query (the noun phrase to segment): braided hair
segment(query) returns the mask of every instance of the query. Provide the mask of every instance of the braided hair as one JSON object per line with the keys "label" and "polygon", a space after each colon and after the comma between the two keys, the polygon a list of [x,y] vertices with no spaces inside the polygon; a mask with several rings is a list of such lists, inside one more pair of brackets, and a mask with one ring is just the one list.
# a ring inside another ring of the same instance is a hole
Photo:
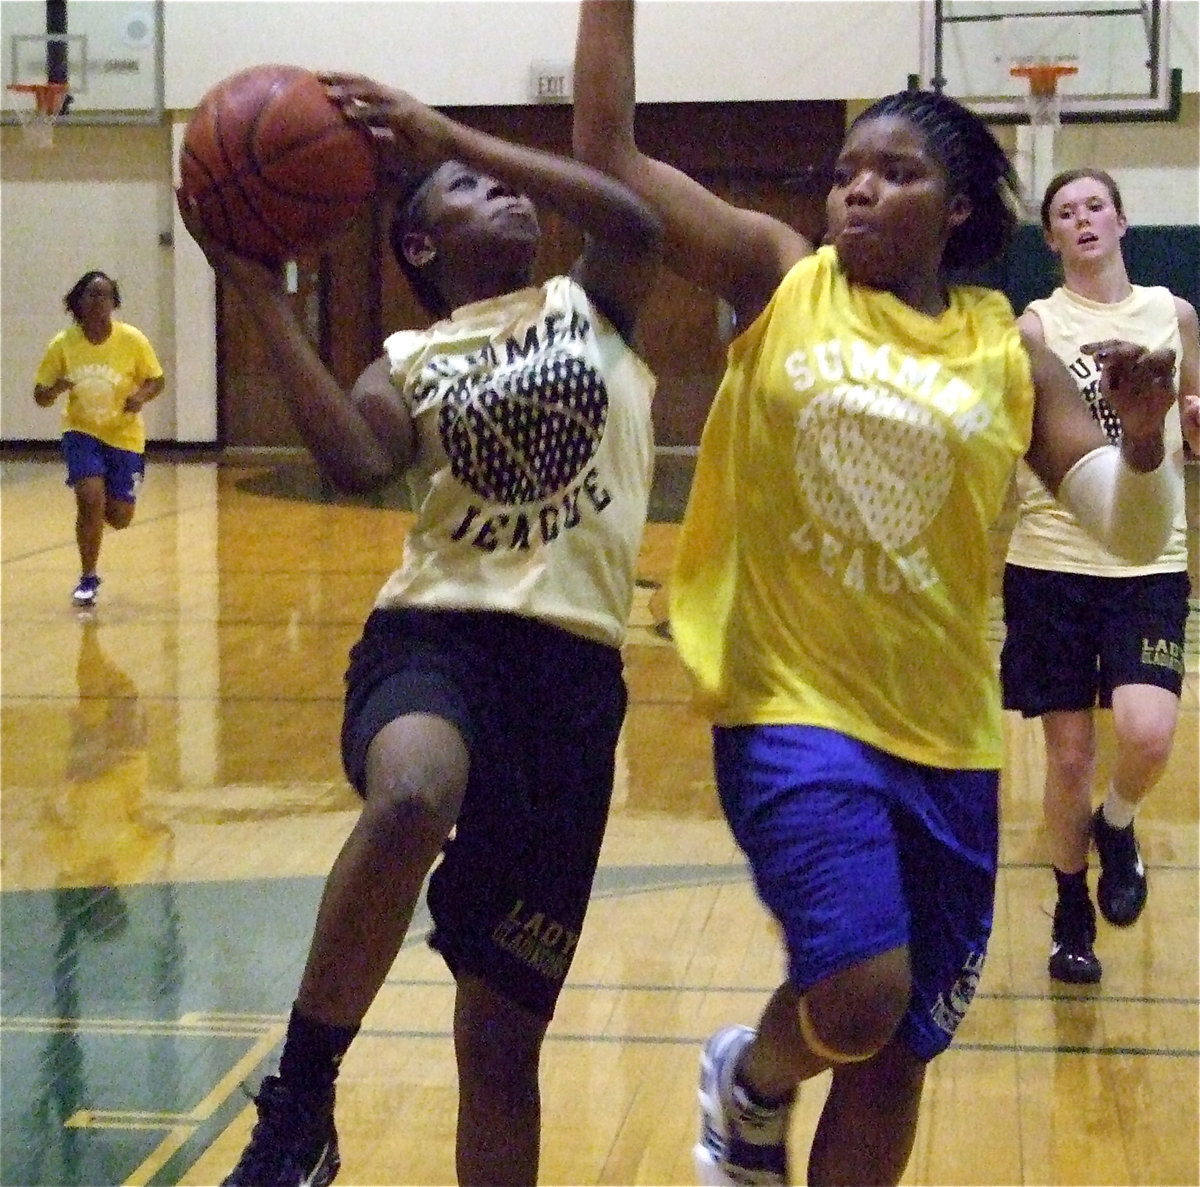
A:
{"label": "braided hair", "polygon": [[986,124],[962,104],[937,92],[909,90],[889,95],[872,104],[853,121],[852,127],[890,114],[906,119],[924,135],[928,148],[946,170],[949,194],[964,194],[971,206],[970,216],[950,234],[942,263],[948,271],[985,265],[999,258],[1008,246],[1019,222],[1019,184],[1016,171]]}
{"label": "braided hair", "polygon": [[102,270],[90,270],[79,278],[63,298],[64,307],[77,323],[81,317],[80,308],[83,294],[89,285],[96,279],[103,279],[108,281],[112,289],[114,308],[119,308],[121,304],[119,289],[116,281]]}

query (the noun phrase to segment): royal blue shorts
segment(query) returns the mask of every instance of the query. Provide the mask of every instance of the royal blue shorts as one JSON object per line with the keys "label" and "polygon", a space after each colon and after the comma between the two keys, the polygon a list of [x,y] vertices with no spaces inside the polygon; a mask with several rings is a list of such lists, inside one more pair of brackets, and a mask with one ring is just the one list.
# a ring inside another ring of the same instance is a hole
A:
{"label": "royal blue shorts", "polygon": [[89,477],[103,477],[107,495],[117,501],[135,503],[144,474],[144,454],[113,447],[88,434],[72,430],[62,433],[61,450],[67,466],[66,484],[73,487],[82,479]]}
{"label": "royal blue shorts", "polygon": [[590,896],[612,794],[616,748],[627,704],[620,649],[592,642],[531,619],[505,614],[410,609],[373,611],[349,660],[342,738],[343,763],[352,785],[364,792],[367,748],[380,729],[401,715],[420,712],[439,716],[456,726],[471,756],[466,796],[455,829],[430,877],[427,898],[435,929],[428,940],[455,974],[468,971],[538,1017],[551,1018],[579,939]]}
{"label": "royal blue shorts", "polygon": [[1027,718],[1051,712],[1111,708],[1113,688],[1131,684],[1156,685],[1180,696],[1185,672],[1184,652],[1189,590],[1189,575],[1184,571],[1123,577],[1109,577],[1041,570],[1009,564],[1004,569],[1003,587],[1006,633],[1001,655],[1001,676],[1005,708],[1019,711]]}
{"label": "royal blue shorts", "polygon": [[900,946],[908,946],[913,979],[911,1002],[897,1034],[920,1059],[929,1060],[948,1047],[977,987],[991,930],[997,865],[999,772],[995,770],[942,770],[905,761],[838,732],[814,727],[782,725],[714,729],[717,783],[723,807],[736,839],[748,858],[759,896],[781,925],[788,948],[788,982],[801,994],[833,974]]}

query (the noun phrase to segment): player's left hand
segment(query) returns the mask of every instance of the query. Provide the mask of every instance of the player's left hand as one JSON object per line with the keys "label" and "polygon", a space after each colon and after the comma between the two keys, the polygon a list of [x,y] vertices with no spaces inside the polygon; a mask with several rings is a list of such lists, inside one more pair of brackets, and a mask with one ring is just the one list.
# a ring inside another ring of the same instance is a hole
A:
{"label": "player's left hand", "polygon": [[1120,419],[1124,439],[1135,441],[1160,436],[1165,418],[1178,399],[1174,383],[1175,351],[1168,349],[1150,350],[1130,342],[1113,339],[1083,345],[1080,351],[1093,357],[1101,370],[1100,389],[1102,397]]}
{"label": "player's left hand", "polygon": [[277,269],[263,262],[238,255],[217,242],[205,227],[195,199],[181,187],[176,190],[177,207],[186,230],[203,252],[214,272],[228,277],[237,283],[270,289],[276,287]]}
{"label": "player's left hand", "polygon": [[410,168],[433,168],[452,155],[451,120],[406,92],[388,86],[364,75],[339,72],[325,72],[318,75],[332,101],[336,103],[347,120],[366,127],[382,148],[396,155]]}

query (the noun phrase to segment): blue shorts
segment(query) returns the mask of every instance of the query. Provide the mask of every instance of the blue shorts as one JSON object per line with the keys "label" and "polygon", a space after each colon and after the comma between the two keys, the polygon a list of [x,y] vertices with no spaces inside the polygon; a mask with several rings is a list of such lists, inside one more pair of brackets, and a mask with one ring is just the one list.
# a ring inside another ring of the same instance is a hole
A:
{"label": "blue shorts", "polygon": [[505,614],[411,609],[372,611],[349,660],[341,749],[347,776],[361,794],[365,789],[366,752],[374,736],[392,720],[409,713],[431,713],[451,722],[463,737],[471,759],[465,798],[455,829],[430,877],[426,899],[435,925],[429,941],[454,973],[469,972],[535,1015],[550,1020],[576,949],[590,896],[613,789],[616,749],[627,703],[620,651],[527,618]]}
{"label": "blue shorts", "polygon": [[138,491],[143,479],[145,466],[143,454],[113,447],[88,434],[72,430],[62,433],[61,448],[68,470],[66,484],[73,487],[82,479],[90,477],[104,477],[107,496],[122,502],[135,503]]}
{"label": "blue shorts", "polygon": [[913,979],[911,1001],[897,1034],[921,1060],[930,1060],[949,1045],[977,987],[991,930],[997,865],[999,772],[995,770],[942,770],[905,761],[840,733],[815,727],[786,725],[714,728],[715,771],[722,804],[737,841],[748,858],[760,898],[782,926],[788,948],[788,981],[800,994],[838,972],[900,946],[908,947]]}
{"label": "blue shorts", "polygon": [[1184,652],[1190,578],[1184,571],[1124,577],[1107,577],[1036,569],[1009,564],[1004,569],[1003,588],[1006,631],[1001,656],[1001,677],[1005,707],[1034,718],[1049,712],[1111,708],[1113,688],[1131,684],[1153,685],[1180,695],[1185,671]]}

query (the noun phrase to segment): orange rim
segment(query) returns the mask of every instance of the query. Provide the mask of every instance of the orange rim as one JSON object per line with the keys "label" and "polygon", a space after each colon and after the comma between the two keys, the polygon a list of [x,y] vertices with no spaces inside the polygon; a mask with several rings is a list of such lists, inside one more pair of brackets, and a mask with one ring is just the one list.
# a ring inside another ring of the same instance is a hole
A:
{"label": "orange rim", "polygon": [[44,114],[53,116],[58,114],[69,89],[68,84],[47,82],[45,83],[18,83],[8,84],[7,90],[17,93],[34,95],[36,110]]}
{"label": "orange rim", "polygon": [[1058,79],[1078,73],[1078,67],[1062,63],[1034,63],[1017,65],[1010,68],[1010,76],[1021,77],[1028,79],[1032,95],[1039,97],[1052,97],[1056,92]]}

